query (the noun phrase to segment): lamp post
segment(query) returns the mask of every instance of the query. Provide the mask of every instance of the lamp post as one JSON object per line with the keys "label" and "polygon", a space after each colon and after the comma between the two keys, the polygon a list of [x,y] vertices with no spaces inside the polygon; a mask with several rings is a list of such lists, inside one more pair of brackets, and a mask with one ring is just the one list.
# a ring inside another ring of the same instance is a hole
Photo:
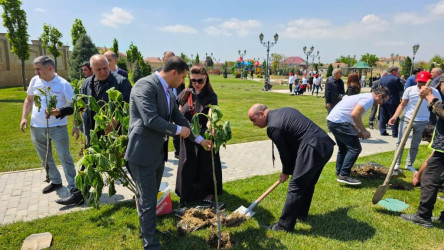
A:
{"label": "lamp post", "polygon": [[274,36],[274,42],[266,41],[268,42],[263,42],[264,36],[262,33],[259,36],[260,42],[263,46],[267,48],[266,68],[266,72],[265,83],[263,90],[266,91],[270,90],[271,88],[269,76],[269,53],[270,47],[274,46],[277,42],[279,37],[277,33]]}
{"label": "lamp post", "polygon": [[318,53],[311,55],[312,59],[312,71],[314,71],[314,59],[317,57],[319,57],[319,51],[316,52]]}
{"label": "lamp post", "polygon": [[246,54],[246,50],[243,51],[243,52],[240,50],[238,50],[238,54],[239,54],[241,60],[240,62],[241,74],[241,78],[247,79],[247,77],[244,77],[244,73],[245,73],[243,69],[244,68],[243,63],[244,57]]}
{"label": "lamp post", "polygon": [[309,57],[312,53],[314,49],[314,45],[313,47],[312,45],[308,51],[306,46],[304,46],[303,49],[304,55],[305,53],[306,57],[307,69],[306,67],[307,71],[309,67],[309,63],[308,59]]}
{"label": "lamp post", "polygon": [[410,71],[410,75],[412,75],[412,68],[413,70],[415,56],[420,46],[419,44],[415,44],[414,46],[413,44],[413,54],[411,67]]}

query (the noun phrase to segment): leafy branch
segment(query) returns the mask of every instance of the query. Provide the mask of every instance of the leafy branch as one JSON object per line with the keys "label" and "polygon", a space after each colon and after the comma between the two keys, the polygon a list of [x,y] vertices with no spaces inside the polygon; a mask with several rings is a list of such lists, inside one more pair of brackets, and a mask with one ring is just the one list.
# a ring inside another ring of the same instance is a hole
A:
{"label": "leafy branch", "polygon": [[[37,88],[37,89],[40,93],[41,94],[45,96],[45,99],[46,109],[48,113],[54,108],[56,108],[57,102],[57,96],[53,94],[50,93],[51,88],[49,86],[46,88]],[[48,163],[49,153],[50,144],[49,133],[49,120],[50,116],[48,114],[46,117],[46,132],[47,146],[45,158],[45,167],[46,175],[45,182],[49,183],[50,182],[49,175],[49,167]],[[41,96],[39,95],[34,95],[34,101],[35,105],[38,109],[38,112],[40,112],[42,104],[41,101]]]}
{"label": "leafy branch", "polygon": [[95,127],[90,132],[90,146],[84,150],[83,156],[76,164],[79,169],[82,168],[76,177],[76,185],[81,191],[83,195],[88,201],[89,205],[98,208],[99,206],[99,200],[104,186],[108,185],[108,193],[110,197],[116,193],[115,186],[115,182],[119,181],[122,185],[126,187],[136,194],[136,188],[134,183],[128,176],[125,167],[124,156],[128,141],[129,115],[129,104],[123,101],[123,95],[117,90],[113,88],[107,90],[109,101],[106,103],[102,101],[98,102],[93,97],[81,94],[77,94],[73,101],[74,113],[74,118],[78,124],[84,124],[81,112],[86,108],[95,113],[94,117],[95,123]]}
{"label": "leafy branch", "polygon": [[211,111],[208,115],[203,113],[196,113],[192,118],[191,124],[193,133],[197,135],[200,134],[201,127],[199,123],[199,115],[207,117],[209,122],[209,125],[204,135],[206,139],[210,140],[212,143],[211,151],[212,167],[213,180],[215,195],[216,209],[218,229],[218,248],[220,247],[221,239],[221,224],[220,217],[219,204],[217,190],[216,175],[215,170],[214,155],[219,152],[221,146],[226,147],[226,143],[230,140],[232,135],[229,121],[225,121],[222,125],[222,119],[223,115],[220,109],[217,105],[210,105],[212,104],[206,106],[209,107]]}

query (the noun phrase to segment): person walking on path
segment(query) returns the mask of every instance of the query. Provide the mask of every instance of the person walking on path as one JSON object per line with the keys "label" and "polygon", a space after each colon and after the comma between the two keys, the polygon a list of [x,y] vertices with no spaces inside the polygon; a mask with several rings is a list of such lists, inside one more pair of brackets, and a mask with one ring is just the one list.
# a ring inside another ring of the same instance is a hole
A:
{"label": "person walking on path", "polygon": [[[54,60],[45,55],[37,57],[33,62],[34,68],[36,75],[31,79],[23,106],[22,118],[20,124],[20,129],[23,133],[28,124],[27,117],[32,109],[30,128],[32,141],[41,161],[42,166],[45,168],[45,162],[48,166],[48,171],[50,182],[51,183],[42,190],[44,194],[52,192],[61,187],[62,187],[62,181],[60,173],[57,168],[54,161],[52,151],[52,143],[53,143],[63,167],[64,172],[68,185],[67,187],[71,192],[76,190],[75,181],[76,172],[73,160],[69,150],[69,139],[67,125],[67,118],[57,119],[45,114],[47,100],[45,95],[38,90],[43,89],[48,90],[50,95],[57,95],[57,107],[59,107],[70,104],[74,95],[71,85],[64,79],[56,74],[54,70],[55,66]],[[34,101],[36,95],[40,96],[41,102],[41,109],[37,108]],[[48,120],[50,145],[47,153],[47,118]],[[47,163],[45,158],[48,153]]]}
{"label": "person walking on path", "polygon": [[292,93],[293,87],[294,83],[295,85],[295,80],[296,76],[292,73],[290,73],[288,81],[290,93]]}
{"label": "person walking on path", "polygon": [[359,185],[362,183],[358,180],[350,177],[351,169],[358,157],[362,149],[359,138],[365,139],[370,138],[371,134],[366,129],[363,124],[362,119],[366,112],[371,108],[374,103],[381,104],[389,98],[390,93],[388,89],[384,87],[380,87],[371,93],[367,93],[350,96],[345,96],[343,100],[336,105],[327,117],[327,124],[328,128],[333,134],[339,148],[336,161],[336,173],[338,182],[350,185]]}
{"label": "person walking on path", "polygon": [[268,228],[275,231],[293,231],[297,219],[303,220],[307,218],[316,184],[324,166],[330,158],[333,152],[334,143],[326,133],[317,125],[297,110],[292,108],[284,108],[273,110],[269,110],[265,104],[255,104],[248,110],[248,116],[253,125],[262,128],[267,127],[267,134],[278,149],[282,163],[282,171],[280,175],[280,181],[284,182],[291,176],[288,188],[287,196],[281,217],[278,222]]}
{"label": "person walking on path", "polygon": [[435,97],[430,87],[423,86],[420,91],[419,95],[427,100],[429,110],[438,117],[432,141],[429,147],[434,150],[434,151],[427,161],[427,166],[421,176],[421,189],[420,201],[417,212],[414,214],[401,214],[401,217],[406,220],[427,228],[433,227],[432,218],[433,211],[437,196],[438,191],[442,183],[441,177],[444,170],[444,103]]}
{"label": "person walking on path", "polygon": [[130,122],[128,136],[128,144],[124,159],[128,162],[130,174],[136,185],[137,191],[138,212],[140,224],[140,231],[144,249],[160,249],[160,244],[156,237],[156,212],[157,196],[164,169],[164,149],[163,145],[168,136],[173,136],[177,134],[185,138],[189,136],[208,150],[212,148],[211,141],[205,140],[200,136],[196,138],[190,131],[190,124],[178,109],[174,96],[170,88],[177,88],[184,80],[188,72],[188,65],[178,56],[167,59],[161,71],[138,80],[131,91],[130,100]]}
{"label": "person walking on path", "polygon": [[[380,106],[380,114],[379,131],[382,136],[389,136],[386,129],[388,121],[394,114],[400,102],[400,101],[404,87],[401,82],[399,76],[399,68],[396,66],[391,66],[388,70],[388,74],[380,79],[380,86],[387,87],[390,91],[390,97],[387,102]],[[399,121],[399,117],[394,123],[392,127],[392,137],[398,137]]]}
{"label": "person walking on path", "polygon": [[317,74],[315,74],[315,76],[313,80],[313,84],[312,95],[314,94],[315,88],[316,90],[316,96],[318,96],[319,90],[320,86],[321,88],[321,84],[322,78]]}
{"label": "person walking on path", "polygon": [[325,98],[326,108],[329,114],[331,111],[337,103],[341,100],[343,95],[345,94],[344,83],[341,78],[342,76],[342,72],[340,68],[335,68],[332,73],[333,75],[327,78],[325,85]]}
{"label": "person walking on path", "polygon": [[[399,105],[394,115],[389,119],[388,124],[393,125],[405,108],[405,112],[401,119],[399,127],[398,142],[397,140],[395,151],[396,152],[402,137],[412,117],[415,108],[419,100],[420,100],[419,93],[420,88],[425,85],[427,81],[431,78],[430,73],[426,71],[421,71],[416,78],[417,86],[408,87],[404,92],[401,103]],[[414,120],[412,129],[413,133],[412,137],[411,144],[407,158],[406,169],[413,172],[417,171],[413,166],[418,150],[419,145],[422,139],[422,134],[429,121],[429,113],[426,102],[422,102],[419,110]],[[400,166],[403,153],[401,150],[399,157],[396,162],[394,173],[395,176],[401,172]],[[432,88],[433,95],[441,101],[441,97],[439,93],[436,89]]]}

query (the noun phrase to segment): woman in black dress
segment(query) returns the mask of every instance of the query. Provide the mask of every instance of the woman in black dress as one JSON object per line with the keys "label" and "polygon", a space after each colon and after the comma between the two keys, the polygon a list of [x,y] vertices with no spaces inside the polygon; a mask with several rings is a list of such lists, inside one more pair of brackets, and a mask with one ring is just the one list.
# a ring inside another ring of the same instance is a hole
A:
{"label": "woman in black dress", "polygon": [[[211,151],[207,151],[201,146],[188,138],[181,138],[180,145],[179,161],[175,192],[180,198],[180,207],[186,206],[188,202],[202,201],[204,206],[209,206],[214,207],[214,185],[212,171]],[[200,65],[194,65],[190,71],[190,82],[188,88],[183,90],[178,97],[179,103],[179,108],[184,115],[190,122],[194,114],[199,113],[211,114],[211,110],[207,105],[217,105],[217,96],[213,90],[206,69]],[[222,193],[222,174],[220,158],[218,152],[214,157],[217,187],[217,191],[218,195]],[[203,136],[208,127],[208,119],[200,114],[199,121],[201,128],[200,135]]]}

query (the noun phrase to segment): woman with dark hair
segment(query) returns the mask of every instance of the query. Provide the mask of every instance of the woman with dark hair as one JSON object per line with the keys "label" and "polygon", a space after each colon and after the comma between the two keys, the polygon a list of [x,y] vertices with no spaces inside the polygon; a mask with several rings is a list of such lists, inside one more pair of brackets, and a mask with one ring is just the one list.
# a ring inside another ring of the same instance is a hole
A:
{"label": "woman with dark hair", "polygon": [[347,86],[346,95],[354,95],[359,94],[361,89],[359,75],[352,73],[353,74],[349,74],[347,81]]}
{"label": "woman with dark hair", "polygon": [[[181,138],[178,169],[175,192],[180,198],[179,208],[183,208],[190,202],[203,201],[203,206],[214,207],[216,202],[213,202],[214,194],[214,185],[212,171],[212,166],[211,151],[207,151],[201,146],[188,138]],[[211,114],[211,109],[206,105],[217,105],[217,96],[212,87],[206,69],[200,65],[194,65],[190,71],[190,80],[188,88],[182,91],[178,97],[179,103],[179,108],[184,115],[190,122],[195,113],[200,113]],[[222,174],[220,158],[218,152],[214,157],[217,187],[217,194],[222,194]],[[201,127],[200,134],[203,136],[208,127],[208,119],[200,114],[199,119],[199,123]],[[225,204],[219,202],[220,208]]]}

